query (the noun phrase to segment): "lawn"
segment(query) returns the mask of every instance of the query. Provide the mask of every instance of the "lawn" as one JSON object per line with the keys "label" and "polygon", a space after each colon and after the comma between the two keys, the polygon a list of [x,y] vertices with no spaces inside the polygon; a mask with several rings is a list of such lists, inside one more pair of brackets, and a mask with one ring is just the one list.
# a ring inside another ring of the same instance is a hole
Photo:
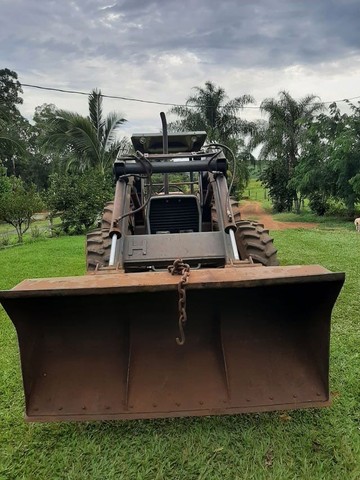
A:
{"label": "lawn", "polygon": [[[299,214],[292,212],[273,213],[273,206],[268,194],[268,190],[264,189],[260,181],[255,178],[251,178],[248,185],[243,193],[242,201],[255,201],[261,204],[266,213],[273,215],[274,220],[282,222],[307,222],[319,224],[319,228],[326,229],[331,229],[346,228],[349,230],[354,230],[354,226],[353,219],[349,219],[347,215],[345,206],[340,202],[334,203],[331,209],[332,211],[323,216],[318,216],[310,210],[307,199],[306,198]],[[357,207],[357,211],[360,212],[360,206],[358,203]]]}
{"label": "lawn", "polygon": [[267,211],[271,213],[272,205],[268,195],[267,190],[265,190],[260,181],[255,178],[250,178],[248,185],[245,189],[243,193],[243,199],[246,200],[256,201],[262,204],[263,208]]}
{"label": "lawn", "polygon": [[[50,228],[49,221],[44,219],[35,219],[31,221],[29,229],[23,234],[23,240],[25,243],[30,242],[37,238],[42,237],[50,236]],[[9,224],[4,222],[0,222],[0,249],[2,246],[13,245],[18,243],[18,239],[17,235],[16,230],[13,226]],[[53,218],[53,227],[58,227],[61,225],[61,221],[60,217]]]}
{"label": "lawn", "polygon": [[[132,479],[183,479],[260,480],[277,479],[360,480],[360,353],[359,349],[360,331],[358,323],[360,280],[360,235],[346,229],[331,231],[313,229],[309,230],[287,230],[274,232],[282,264],[319,263],[334,271],[346,271],[346,283],[334,311],[331,348],[331,389],[334,403],[328,409],[218,417],[120,422],[56,424],[26,424],[23,419],[23,397],[15,332],[4,311],[0,311],[0,479],[50,480],[61,479],[77,480]],[[84,271],[84,237],[60,237],[0,250],[0,289],[8,289],[24,278],[45,276],[81,275]]]}

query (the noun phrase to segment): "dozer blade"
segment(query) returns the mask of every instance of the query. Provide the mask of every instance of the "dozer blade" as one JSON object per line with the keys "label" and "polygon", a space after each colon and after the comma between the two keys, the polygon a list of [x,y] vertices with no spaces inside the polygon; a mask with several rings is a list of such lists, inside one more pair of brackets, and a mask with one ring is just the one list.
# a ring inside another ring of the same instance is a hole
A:
{"label": "dozer blade", "polygon": [[174,341],[178,334],[178,296],[177,287],[180,277],[164,272],[134,273],[99,273],[82,277],[26,280],[10,291],[0,292],[0,300],[16,328],[19,341],[26,405],[26,418],[30,421],[93,420],[147,418],[228,414],[321,406],[329,404],[328,366],[331,312],[344,280],[344,274],[330,272],[319,266],[263,267],[248,266],[191,271],[187,292],[187,324],[185,329],[186,341],[182,347]]}

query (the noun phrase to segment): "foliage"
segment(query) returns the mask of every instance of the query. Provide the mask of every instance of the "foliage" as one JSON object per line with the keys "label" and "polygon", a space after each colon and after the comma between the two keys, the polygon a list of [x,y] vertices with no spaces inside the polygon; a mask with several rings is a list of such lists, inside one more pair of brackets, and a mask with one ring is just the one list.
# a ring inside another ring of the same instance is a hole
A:
{"label": "foliage", "polygon": [[[251,95],[244,95],[228,100],[225,90],[221,87],[216,86],[212,81],[206,81],[204,87],[194,87],[195,93],[189,96],[186,101],[186,106],[176,106],[171,109],[170,113],[175,114],[179,119],[169,125],[169,130],[174,131],[206,131],[209,142],[220,143],[226,145],[235,153],[237,174],[233,181],[237,194],[241,194],[247,184],[249,176],[245,159],[249,154],[248,150],[245,145],[244,136],[250,133],[252,128],[252,124],[240,118],[239,113],[243,107],[255,101]],[[233,160],[227,151],[225,154],[230,162],[231,174]]]}
{"label": "foliage", "polygon": [[11,158],[24,154],[25,150],[25,144],[18,132],[22,117],[19,113],[15,116],[11,115],[9,111],[5,109],[4,105],[0,105],[0,164],[6,166],[10,163],[10,167],[14,165],[15,161],[10,162]]}
{"label": "foliage", "polygon": [[280,158],[267,163],[259,177],[264,187],[268,189],[268,193],[272,201],[274,211],[277,212],[290,211],[292,206],[294,191],[288,188],[289,179],[286,159]]}
{"label": "foliage", "polygon": [[71,167],[74,171],[83,172],[88,169],[95,168],[103,175],[111,171],[115,159],[119,148],[125,143],[117,138],[117,134],[120,127],[126,120],[117,113],[111,113],[104,117],[103,112],[101,91],[94,89],[89,96],[89,116],[85,117],[73,112],[62,110],[56,110],[53,118],[49,126],[44,143],[47,148],[47,151],[60,153],[66,161],[66,167]]}
{"label": "foliage", "polygon": [[[26,121],[21,115],[17,106],[24,102],[20,96],[23,92],[16,72],[10,70],[7,68],[0,70],[0,163],[7,167],[11,166],[15,161],[15,157],[24,153],[24,146],[23,139],[20,133],[21,128]],[[12,171],[8,168],[9,172]],[[13,161],[11,164],[11,158]]]}
{"label": "foliage", "polygon": [[329,106],[329,114],[321,114],[317,118],[307,125],[307,135],[306,140],[303,144],[303,151],[299,163],[295,168],[294,182],[299,190],[310,199],[310,205],[317,214],[328,209],[330,199],[335,198],[344,202],[350,216],[354,215],[356,202],[360,200],[359,178],[360,174],[360,108],[350,104],[354,114],[342,114],[335,103]]}
{"label": "foliage", "polygon": [[[257,127],[254,131],[252,143],[253,147],[261,144],[260,159],[269,159],[277,165],[273,166],[268,165],[269,172],[264,172],[263,177],[277,211],[291,210],[293,203],[296,210],[299,211],[301,202],[293,178],[295,169],[299,162],[303,146],[307,133],[306,124],[313,119],[315,114],[323,109],[323,105],[316,101],[315,95],[308,95],[297,101],[286,91],[280,91],[278,100],[271,98],[265,99],[261,104],[261,111],[269,116],[268,122],[258,122]],[[279,176],[273,173],[279,172]]]}
{"label": "foliage", "polygon": [[354,192],[354,194],[358,197],[356,198],[360,198],[360,172],[355,175],[349,180],[349,184],[350,184]]}
{"label": "foliage", "polygon": [[0,104],[3,108],[6,111],[13,114],[17,114],[18,112],[17,105],[22,104],[23,100],[20,96],[23,92],[20,82],[18,80],[18,76],[16,72],[12,71],[7,68],[3,68],[5,69],[0,69]]}
{"label": "foliage", "polygon": [[0,196],[0,220],[12,225],[16,230],[19,243],[21,243],[23,239],[23,235],[29,228],[33,214],[41,210],[43,206],[43,204],[36,190],[35,186],[26,186],[23,181],[19,178],[13,176],[8,179],[8,185]]}
{"label": "foliage", "polygon": [[63,230],[67,233],[79,234],[88,229],[94,224],[96,219],[101,212],[106,202],[112,198],[113,191],[112,180],[108,177],[104,177],[101,172],[95,170],[82,173],[67,172],[62,174],[56,173],[51,176],[51,183],[46,197],[50,215],[55,216],[58,212],[62,221]]}
{"label": "foliage", "polygon": [[353,113],[352,115],[345,114],[341,115],[335,104],[330,113],[332,122],[335,122],[337,129],[337,135],[334,137],[327,138],[328,142],[327,146],[329,150],[330,167],[334,175],[334,180],[333,189],[336,196],[344,201],[348,210],[350,216],[354,215],[356,202],[360,200],[360,193],[358,189],[358,176],[360,172],[360,107],[349,103]]}
{"label": "foliage", "polygon": [[50,163],[46,161],[40,153],[37,141],[38,133],[36,127],[30,124],[28,120],[23,117],[18,110],[17,105],[22,103],[22,99],[20,95],[22,92],[21,85],[17,78],[17,74],[7,69],[2,69],[0,73],[0,163],[6,167],[8,175],[20,176],[29,186],[33,183],[40,189],[47,188],[47,179],[51,168]]}
{"label": "foliage", "polygon": [[9,179],[6,175],[6,168],[0,165],[0,198],[6,193],[10,192],[11,188],[11,184]]}
{"label": "foliage", "polygon": [[0,235],[0,247],[4,247],[9,246],[11,242],[10,237],[10,235],[6,232],[1,234]]}
{"label": "foliage", "polygon": [[186,102],[186,106],[175,106],[169,111],[180,118],[170,126],[173,131],[187,131],[206,130],[209,142],[217,142],[226,143],[232,138],[236,138],[240,133],[249,132],[249,124],[238,116],[239,111],[246,105],[255,101],[251,95],[243,95],[228,101],[228,97],[223,88],[217,86],[210,81],[206,81],[204,87],[194,87],[195,93],[187,98]]}

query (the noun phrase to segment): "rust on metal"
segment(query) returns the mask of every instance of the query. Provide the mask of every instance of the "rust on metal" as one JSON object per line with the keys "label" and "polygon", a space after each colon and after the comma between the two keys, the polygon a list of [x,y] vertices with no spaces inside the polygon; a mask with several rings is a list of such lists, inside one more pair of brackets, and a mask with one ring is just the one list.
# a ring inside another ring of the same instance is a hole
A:
{"label": "rust on metal", "polygon": [[80,277],[26,280],[10,291],[0,293],[0,300],[16,327],[20,348],[27,419],[33,421],[90,420],[148,418],[222,414],[323,406],[329,404],[328,366],[331,311],[344,280],[344,274],[329,272],[320,266],[280,267],[250,267],[191,270],[191,281],[187,286],[187,312],[191,321],[187,326],[187,341],[180,349],[175,342],[177,326],[172,319],[177,316],[178,278],[166,272],[122,273],[101,273]]}
{"label": "rust on metal", "polygon": [[[57,296],[86,294],[129,293],[141,291],[164,291],[173,290],[178,282],[177,278],[169,275],[164,272],[117,273],[114,268],[113,273],[103,272],[97,275],[35,279],[25,280],[9,291],[0,291],[0,299],[31,296]],[[187,290],[206,288],[212,289],[221,288],[243,288],[270,285],[308,282],[308,280],[330,282],[336,280],[344,279],[344,273],[333,273],[318,264],[308,266],[262,267],[253,268],[247,265],[242,268],[209,269],[193,270],[191,283]]]}
{"label": "rust on metal", "polygon": [[181,275],[181,279],[178,284],[178,290],[179,298],[178,302],[179,314],[179,321],[178,321],[180,336],[176,338],[176,343],[180,346],[184,345],[185,341],[185,337],[184,328],[186,324],[187,320],[186,303],[186,292],[185,288],[188,283],[188,281],[190,274],[190,265],[183,262],[182,259],[175,259],[172,265],[168,265],[168,271],[173,275]]}

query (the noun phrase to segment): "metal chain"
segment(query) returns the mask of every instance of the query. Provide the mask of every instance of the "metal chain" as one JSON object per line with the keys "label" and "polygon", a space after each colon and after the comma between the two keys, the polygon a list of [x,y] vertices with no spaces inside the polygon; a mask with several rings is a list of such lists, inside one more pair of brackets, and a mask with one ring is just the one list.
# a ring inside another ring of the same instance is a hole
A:
{"label": "metal chain", "polygon": [[186,292],[185,287],[188,282],[188,279],[190,275],[190,266],[182,261],[182,259],[176,259],[173,264],[168,266],[168,271],[173,275],[181,275],[181,279],[178,284],[178,289],[179,299],[178,303],[179,315],[179,320],[178,322],[180,335],[176,339],[176,343],[181,346],[185,344],[185,338],[184,327],[187,321],[186,302]]}

